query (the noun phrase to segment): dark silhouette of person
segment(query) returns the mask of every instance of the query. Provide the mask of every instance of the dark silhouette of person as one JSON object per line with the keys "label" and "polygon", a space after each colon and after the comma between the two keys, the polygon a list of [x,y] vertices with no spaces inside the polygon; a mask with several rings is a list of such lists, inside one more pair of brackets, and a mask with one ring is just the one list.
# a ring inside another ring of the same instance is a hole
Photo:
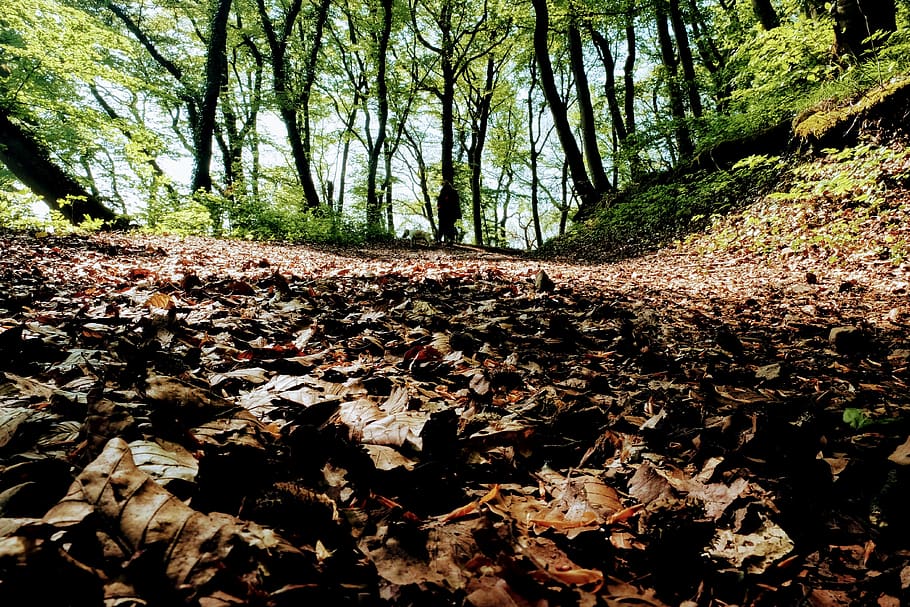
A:
{"label": "dark silhouette of person", "polygon": [[438,232],[440,240],[449,243],[456,242],[457,238],[456,222],[462,217],[459,194],[452,184],[444,182],[437,200],[437,210],[439,223]]}

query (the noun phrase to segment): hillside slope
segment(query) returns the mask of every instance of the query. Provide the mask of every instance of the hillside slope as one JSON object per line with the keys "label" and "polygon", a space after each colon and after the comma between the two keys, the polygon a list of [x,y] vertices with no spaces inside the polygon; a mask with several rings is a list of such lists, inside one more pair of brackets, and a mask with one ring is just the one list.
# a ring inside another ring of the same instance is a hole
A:
{"label": "hillside slope", "polygon": [[761,137],[749,136],[736,141],[725,141],[697,156],[692,163],[673,172],[648,177],[605,200],[600,208],[583,208],[575,218],[581,220],[574,231],[547,243],[538,253],[545,258],[592,262],[615,261],[684,242],[700,248],[741,247],[771,255],[780,250],[789,255],[802,252],[836,261],[859,253],[876,254],[900,264],[908,252],[904,220],[908,198],[908,118],[910,111],[910,78],[905,77],[848,99],[827,101],[800,113],[789,124],[772,128]]}

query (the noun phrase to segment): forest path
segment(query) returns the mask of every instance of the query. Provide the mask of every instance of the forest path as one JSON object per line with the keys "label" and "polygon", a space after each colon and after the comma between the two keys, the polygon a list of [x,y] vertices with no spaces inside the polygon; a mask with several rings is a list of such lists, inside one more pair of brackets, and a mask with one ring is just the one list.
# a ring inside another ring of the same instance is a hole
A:
{"label": "forest path", "polygon": [[[614,264],[584,265],[544,261],[471,247],[327,248],[130,234],[55,237],[0,233],[0,603],[71,604],[70,596],[128,598],[161,604],[212,604],[523,605],[774,605],[899,604],[910,599],[910,527],[901,492],[910,471],[910,347],[907,335],[907,268],[859,254],[837,266],[810,257],[671,249]],[[534,286],[541,269],[554,281],[551,289]],[[50,569],[62,583],[45,584]]]}

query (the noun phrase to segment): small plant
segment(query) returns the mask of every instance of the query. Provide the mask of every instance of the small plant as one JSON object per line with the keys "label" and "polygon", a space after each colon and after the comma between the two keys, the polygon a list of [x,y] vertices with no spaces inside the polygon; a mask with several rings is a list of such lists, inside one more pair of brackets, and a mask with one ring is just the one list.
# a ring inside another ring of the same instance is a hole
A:
{"label": "small plant", "polygon": [[0,226],[15,229],[31,229],[39,227],[43,222],[35,215],[33,208],[38,202],[38,198],[28,191],[12,189],[9,184],[0,184]]}
{"label": "small plant", "polygon": [[212,221],[209,209],[196,199],[191,199],[186,205],[163,214],[154,223],[149,225],[149,230],[155,233],[166,233],[184,236],[193,235],[209,235],[212,230]]}

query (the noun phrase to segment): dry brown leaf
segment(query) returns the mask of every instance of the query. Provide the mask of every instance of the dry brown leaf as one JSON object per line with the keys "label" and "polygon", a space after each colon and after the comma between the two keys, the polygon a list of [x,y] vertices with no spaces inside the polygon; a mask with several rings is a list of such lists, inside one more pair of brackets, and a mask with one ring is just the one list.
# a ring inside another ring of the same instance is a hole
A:
{"label": "dry brown leaf", "polygon": [[466,505],[455,509],[447,514],[443,515],[439,518],[441,522],[447,522],[468,516],[478,511],[481,505],[491,502],[499,497],[500,485],[495,484],[484,496],[477,500],[473,501]]}
{"label": "dry brown leaf", "polygon": [[392,447],[383,445],[364,444],[363,446],[367,451],[376,469],[385,471],[403,468],[406,470],[413,470],[418,462],[403,455],[396,449]]}
{"label": "dry brown leaf", "polygon": [[795,545],[784,530],[770,520],[764,520],[761,526],[753,532],[746,534],[740,534],[728,529],[718,529],[707,552],[712,557],[724,560],[737,569],[741,569],[754,574],[761,574],[775,563],[791,553]]}
{"label": "dry brown leaf", "polygon": [[176,304],[170,295],[164,293],[156,292],[149,297],[146,301],[145,306],[151,308],[153,307],[165,310],[169,310],[175,307]]}
{"label": "dry brown leaf", "polygon": [[195,511],[161,487],[135,465],[128,445],[122,439],[112,439],[98,457],[83,470],[71,487],[66,497],[45,515],[44,522],[65,527],[84,520],[87,512],[95,511],[113,528],[125,547],[134,553],[160,546],[163,560],[159,565],[165,576],[178,588],[182,588],[194,595],[205,590],[215,576],[225,576],[225,564],[230,561],[237,570],[227,573],[242,577],[248,572],[248,567],[264,567],[254,562],[231,561],[231,555],[244,546],[243,553],[247,557],[259,551],[259,557],[266,558],[269,550],[291,553],[296,551],[270,530],[218,513],[207,515]]}
{"label": "dry brown leaf", "polygon": [[570,586],[587,586],[591,592],[596,592],[604,584],[604,576],[601,571],[578,567],[554,541],[541,537],[521,537],[518,543],[521,552],[536,568],[530,575],[540,581],[554,580],[562,584]]}
{"label": "dry brown leaf", "polygon": [[906,466],[910,465],[910,437],[904,443],[897,447],[893,453],[888,457],[889,461],[902,466]]}

